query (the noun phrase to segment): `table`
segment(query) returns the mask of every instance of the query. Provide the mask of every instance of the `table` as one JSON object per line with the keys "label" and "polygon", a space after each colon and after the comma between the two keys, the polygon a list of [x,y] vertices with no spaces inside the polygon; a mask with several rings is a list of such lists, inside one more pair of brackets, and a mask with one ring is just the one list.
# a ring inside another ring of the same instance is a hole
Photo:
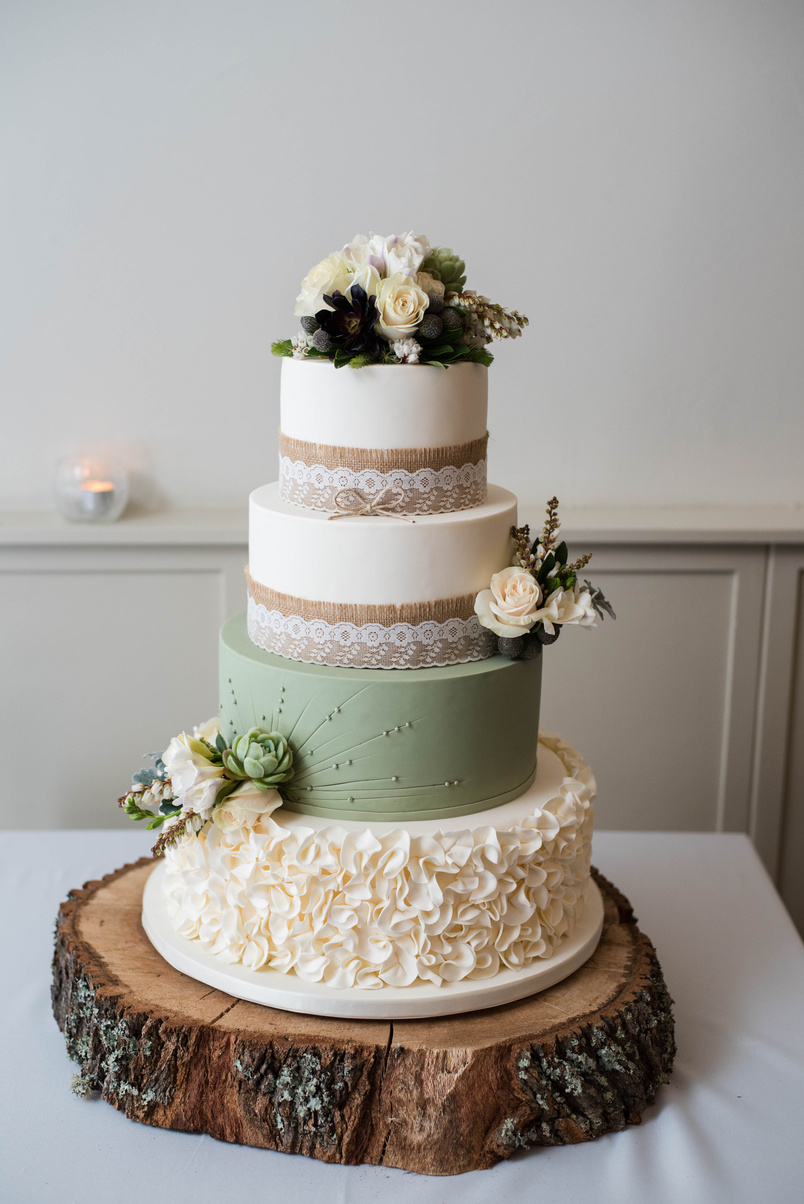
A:
{"label": "table", "polygon": [[632,900],[642,928],[654,941],[675,1006],[678,1054],[674,1075],[639,1127],[580,1146],[530,1150],[490,1170],[449,1179],[422,1177],[388,1168],[332,1166],[297,1157],[220,1143],[211,1138],[155,1129],[130,1121],[100,1100],[81,1100],[69,1091],[74,1068],[51,1013],[49,993],[53,919],[67,891],[147,852],[147,834],[134,830],[0,834],[0,896],[10,972],[2,1004],[3,1103],[0,1109],[0,1197],[12,1204],[47,1201],[69,1204],[102,1196],[123,1204],[155,1199],[204,1204],[225,1200],[370,1201],[440,1204],[460,1190],[462,1204],[548,1200],[553,1204],[739,1204],[768,1199],[777,1204],[799,1204],[804,1197],[804,947],[748,839],[742,835],[598,832],[595,836],[595,864]]}

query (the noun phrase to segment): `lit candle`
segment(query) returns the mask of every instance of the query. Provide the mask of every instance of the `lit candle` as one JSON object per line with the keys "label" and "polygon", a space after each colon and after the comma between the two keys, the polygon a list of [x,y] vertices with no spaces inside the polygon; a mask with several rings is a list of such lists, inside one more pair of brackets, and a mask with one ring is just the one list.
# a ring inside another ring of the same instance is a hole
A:
{"label": "lit candle", "polygon": [[115,491],[113,482],[100,480],[87,480],[80,483],[79,502],[81,514],[89,518],[97,519],[107,517],[114,507]]}

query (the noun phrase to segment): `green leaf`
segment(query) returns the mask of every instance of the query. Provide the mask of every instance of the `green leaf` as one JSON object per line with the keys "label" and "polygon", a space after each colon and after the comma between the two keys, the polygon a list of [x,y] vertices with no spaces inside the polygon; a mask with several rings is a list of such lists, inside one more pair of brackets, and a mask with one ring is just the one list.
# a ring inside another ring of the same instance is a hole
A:
{"label": "green leaf", "polygon": [[555,550],[555,559],[559,564],[564,565],[568,562],[568,551],[566,542],[562,541]]}
{"label": "green leaf", "polygon": [[366,354],[357,354],[349,360],[350,368],[357,369],[376,363],[376,359],[370,355]]}
{"label": "green leaf", "polygon": [[458,329],[452,330],[448,329],[441,332],[441,334],[430,340],[423,341],[422,345],[428,352],[434,348],[448,346],[452,346],[460,342],[463,336],[463,329]]}
{"label": "green leaf", "polygon": [[293,351],[291,339],[284,339],[273,342],[271,346],[271,350],[273,355],[281,357],[292,357]]}
{"label": "green leaf", "polygon": [[219,732],[216,737],[215,743],[218,750],[221,754],[228,748],[227,744],[223,735]]}
{"label": "green leaf", "polygon": [[218,791],[215,800],[214,807],[218,806],[241,785],[241,780],[228,780]]}
{"label": "green leaf", "polygon": [[472,362],[478,363],[488,367],[494,362],[494,356],[484,348],[469,348],[467,358]]}
{"label": "green leaf", "polygon": [[153,813],[141,809],[133,796],[129,796],[124,805],[123,809],[133,821],[139,821],[150,818]]}
{"label": "green leaf", "polygon": [[537,581],[544,583],[547,579],[549,573],[556,563],[556,557],[552,551],[548,552],[541,566],[537,575]]}

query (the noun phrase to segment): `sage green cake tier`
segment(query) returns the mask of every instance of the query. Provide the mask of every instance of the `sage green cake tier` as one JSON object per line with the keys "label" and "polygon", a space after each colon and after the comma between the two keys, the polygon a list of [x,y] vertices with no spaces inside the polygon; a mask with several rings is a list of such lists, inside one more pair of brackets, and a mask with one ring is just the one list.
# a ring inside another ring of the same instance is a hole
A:
{"label": "sage green cake tier", "polygon": [[244,613],[223,625],[220,649],[220,713],[222,732],[227,739],[256,725],[282,732],[294,750],[296,773],[290,784],[293,810],[326,817],[383,820],[445,819],[485,810],[519,797],[535,778],[542,660],[514,661],[498,656],[486,660],[438,668],[386,670],[336,668],[291,661],[254,646],[247,634]]}

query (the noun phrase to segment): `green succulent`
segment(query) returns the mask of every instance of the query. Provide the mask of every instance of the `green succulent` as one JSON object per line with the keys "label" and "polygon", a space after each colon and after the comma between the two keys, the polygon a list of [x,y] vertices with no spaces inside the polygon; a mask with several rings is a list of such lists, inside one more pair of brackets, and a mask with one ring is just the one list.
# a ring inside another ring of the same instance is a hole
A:
{"label": "green succulent", "polygon": [[432,277],[444,284],[446,293],[461,293],[466,285],[465,262],[456,255],[451,249],[444,247],[431,248],[430,254],[421,266],[421,271],[429,273]]}
{"label": "green succulent", "polygon": [[229,777],[239,780],[251,780],[257,789],[268,790],[290,780],[294,773],[292,752],[285,737],[281,733],[254,726],[245,734],[235,739],[231,749],[226,749],[222,755],[223,763]]}

